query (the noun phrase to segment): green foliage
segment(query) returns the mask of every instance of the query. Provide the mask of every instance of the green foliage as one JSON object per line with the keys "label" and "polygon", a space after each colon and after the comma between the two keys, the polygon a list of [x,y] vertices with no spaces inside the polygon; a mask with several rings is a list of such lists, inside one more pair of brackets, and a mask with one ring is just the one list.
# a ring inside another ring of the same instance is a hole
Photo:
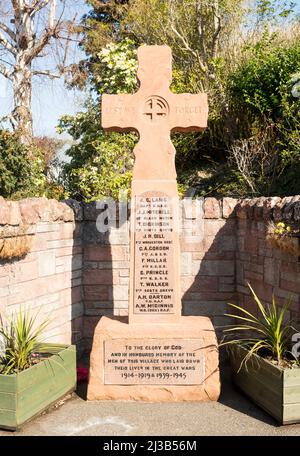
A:
{"label": "green foliage", "polygon": [[[252,196],[263,195],[275,195],[282,196],[300,193],[300,185],[297,176],[300,170],[299,140],[300,136],[299,110],[300,106],[300,100],[298,88],[299,81],[300,59],[299,29],[294,28],[290,37],[280,43],[277,34],[270,35],[265,31],[255,45],[245,47],[243,59],[235,70],[228,75],[228,94],[229,117],[232,137],[228,147],[231,167],[235,168],[244,182],[247,194]],[[246,196],[242,192],[239,196]],[[244,145],[239,150],[239,145]]]}
{"label": "green foliage", "polygon": [[[285,317],[291,302],[289,298],[281,309],[273,297],[271,305],[264,305],[255,293],[250,284],[248,284],[257,307],[258,313],[258,317],[241,306],[233,304],[228,304],[238,312],[234,314],[225,314],[229,317],[238,320],[238,323],[229,326],[224,331],[226,335],[230,335],[232,339],[222,344],[239,344],[247,348],[249,351],[244,361],[250,358],[253,353],[262,354],[269,356],[281,366],[285,360],[289,357],[290,353],[291,337],[292,333],[297,331],[290,324],[286,322]],[[238,333],[238,338],[235,337]]]}
{"label": "green foliage", "polygon": [[9,133],[8,131],[2,130],[0,133],[0,195],[7,198],[14,194],[15,192],[24,190],[30,184],[31,168],[32,164],[28,158],[28,151],[26,146],[22,145],[15,134]]}
{"label": "green foliage", "polygon": [[257,0],[256,5],[256,12],[259,23],[264,25],[270,23],[276,23],[282,18],[287,18],[293,11],[296,4],[292,1],[286,0]]}
{"label": "green foliage", "polygon": [[[67,192],[74,198],[79,200],[90,201],[104,198],[108,196],[118,199],[119,191],[130,187],[133,158],[132,150],[135,143],[135,137],[131,134],[105,133],[98,128],[94,132],[88,127],[82,134],[80,142],[72,146],[66,153],[71,159],[70,163],[65,164],[63,171],[63,178]],[[88,116],[90,119],[91,112],[78,114],[76,120]],[[63,118],[66,129],[68,121],[72,129],[73,121]]]}
{"label": "green foliage", "polygon": [[[159,0],[134,0],[126,1],[112,0],[104,4],[91,0],[91,11],[83,20],[85,38],[82,45],[88,56],[86,66],[92,88],[99,93],[109,92],[116,93],[131,93],[136,87],[136,48],[143,44],[166,44],[171,46],[173,55],[173,76],[172,89],[174,93],[194,92],[209,90],[210,118],[220,119],[222,109],[220,105],[224,97],[218,94],[223,91],[221,78],[218,77],[231,59],[225,59],[223,55],[215,55],[215,49],[224,49],[227,37],[237,26],[242,13],[240,0],[222,0],[213,5],[209,1],[199,2],[195,0],[175,0],[175,2],[163,2]],[[224,135],[218,131],[213,140],[210,127],[201,146],[199,140],[203,134],[194,134],[185,139],[185,135],[177,135],[173,138],[176,143],[178,175],[196,157],[200,161],[203,153],[218,154],[224,145]],[[217,28],[215,14],[219,14],[222,19],[222,26],[219,32]],[[200,20],[205,34],[199,38]],[[187,45],[183,41],[177,34],[178,29]],[[197,12],[196,3],[201,10]],[[129,77],[124,88],[124,81]],[[217,7],[218,11],[213,10]]]}
{"label": "green foliage", "polygon": [[24,310],[20,307],[19,311],[14,314],[5,322],[0,318],[0,336],[2,340],[0,348],[0,374],[11,374],[25,370],[33,364],[35,358],[34,357],[42,347],[40,337],[49,323],[47,320],[37,325],[37,316],[31,317],[28,310]]}
{"label": "green foliage", "polygon": [[63,189],[53,181],[51,183],[47,178],[45,171],[46,166],[45,157],[42,150],[33,145],[28,147],[21,143],[17,135],[6,130],[0,130],[0,195],[5,198],[18,199],[25,197],[37,197],[42,196],[59,198],[63,196]]}
{"label": "green foliage", "polygon": [[245,181],[239,171],[227,164],[221,165],[215,162],[214,166],[202,168],[198,171],[200,178],[197,175],[192,178],[189,185],[195,189],[197,195],[203,197],[213,196],[221,198],[225,196],[229,196],[238,198],[243,197],[247,197],[249,194],[249,189]]}
{"label": "green foliage", "polygon": [[229,76],[229,88],[231,97],[238,107],[246,106],[250,114],[262,118],[266,117],[275,121],[281,118],[285,115],[290,103],[299,105],[299,99],[291,100],[291,79],[295,73],[300,71],[300,43],[297,42],[288,47],[272,45],[274,37],[267,37],[257,43],[250,52],[250,56]]}
{"label": "green foliage", "polygon": [[71,158],[71,162],[65,164],[63,169],[62,176],[66,190],[72,197],[79,200],[90,201],[104,198],[108,196],[118,199],[120,190],[130,188],[133,162],[133,155],[132,151],[136,142],[136,138],[135,134],[105,133],[100,127],[100,117],[99,106],[95,103],[89,101],[87,112],[78,113],[75,117],[65,116],[60,120],[59,130],[68,132],[77,142],[68,149],[65,153]]}
{"label": "green foliage", "polygon": [[61,178],[69,195],[80,200],[89,201],[100,199],[108,196],[118,199],[120,191],[130,188],[133,163],[133,149],[136,142],[135,134],[106,133],[100,128],[101,109],[101,96],[102,92],[117,93],[132,93],[136,87],[137,58],[134,42],[128,39],[120,43],[110,43],[99,51],[95,57],[93,71],[91,79],[92,89],[98,93],[96,100],[91,98],[85,104],[86,111],[79,113],[75,116],[65,116],[60,119],[58,129],[59,133],[68,132],[76,142],[65,152],[72,160],[64,165]]}
{"label": "green foliage", "polygon": [[[118,43],[110,43],[98,52],[93,64],[93,71],[91,79],[92,89],[100,95],[96,100],[90,99],[86,103],[86,112],[81,112],[74,116],[63,116],[60,120],[58,128],[59,133],[68,132],[76,142],[65,152],[72,160],[64,166],[61,179],[69,195],[78,199],[88,201],[100,199],[106,196],[118,198],[121,190],[130,188],[134,158],[133,151],[137,138],[135,134],[105,133],[100,127],[100,115],[101,93],[133,93],[137,88],[137,53],[135,44],[130,38]],[[185,165],[198,151],[197,144],[200,134],[175,134],[173,140],[177,150],[177,160],[180,167]],[[173,91],[184,90],[184,85],[181,72],[176,72],[173,84]],[[181,184],[180,190],[182,193],[184,188]]]}
{"label": "green foliage", "polygon": [[[238,197],[276,194],[282,195],[300,192],[299,169],[299,99],[293,95],[299,83],[299,27],[288,22],[294,7],[288,0],[259,0],[250,6],[239,0],[221,0],[216,2],[191,0],[164,2],[157,0],[112,0],[106,3],[90,0],[91,11],[84,19],[84,39],[82,45],[89,58],[84,65],[95,100],[87,104],[85,113],[61,119],[60,130],[69,132],[76,142],[67,152],[72,161],[64,167],[63,177],[70,195],[89,201],[106,195],[116,197],[119,190],[130,185],[133,158],[131,151],[136,140],[133,135],[105,134],[99,129],[101,93],[132,93],[136,90],[137,46],[143,44],[168,44],[173,50],[173,74],[172,91],[176,93],[207,91],[210,106],[208,129],[203,133],[176,134],[171,137],[176,149],[176,164],[181,194],[192,184],[200,195],[222,196],[229,195]],[[242,149],[235,159],[231,152],[243,143],[249,148],[247,160],[243,160]],[[264,138],[264,132],[270,129],[273,133],[271,138]],[[256,147],[254,138],[262,147]],[[221,29],[216,25],[220,19]]]}
{"label": "green foliage", "polygon": [[137,67],[137,52],[135,43],[128,38],[117,44],[113,43],[109,43],[106,47],[102,48],[97,55],[99,61],[96,72],[94,74],[95,89],[100,93],[133,93],[137,87],[137,81],[136,77]]}
{"label": "green foliage", "polygon": [[[93,65],[93,56],[103,47],[112,41],[117,42],[121,41],[124,37],[122,25],[122,20],[128,8],[128,6],[131,0],[110,0],[106,2],[95,0],[86,0],[92,9],[83,18],[82,23],[85,35],[85,39],[82,41],[81,45],[90,58],[90,64]],[[93,72],[91,68],[88,69]]]}
{"label": "green foliage", "polygon": [[[300,163],[300,120],[299,116],[300,108],[300,71],[292,74],[285,86],[282,99],[282,117],[278,123],[278,128],[279,136],[278,145],[280,149],[281,161],[285,167],[291,164],[298,166]],[[298,69],[300,69],[300,50],[299,52]]]}

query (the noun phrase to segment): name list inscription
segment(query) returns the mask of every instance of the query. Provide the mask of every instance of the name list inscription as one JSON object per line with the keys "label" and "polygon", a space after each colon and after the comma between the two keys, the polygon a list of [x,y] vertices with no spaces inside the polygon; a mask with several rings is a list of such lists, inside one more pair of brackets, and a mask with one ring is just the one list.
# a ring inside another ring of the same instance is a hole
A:
{"label": "name list inscription", "polygon": [[173,269],[172,264],[174,259],[173,250],[173,215],[171,202],[169,197],[161,195],[159,196],[140,196],[136,197],[135,229],[135,274],[134,287],[135,291],[134,308],[134,313],[152,313],[170,314],[174,313],[174,288]]}
{"label": "name list inscription", "polygon": [[192,339],[188,340],[178,339],[116,339],[104,341],[104,380],[105,384],[119,384],[123,385],[146,384],[155,384],[190,385],[203,383],[205,374],[204,369],[204,361],[202,353],[203,342],[199,339]]}

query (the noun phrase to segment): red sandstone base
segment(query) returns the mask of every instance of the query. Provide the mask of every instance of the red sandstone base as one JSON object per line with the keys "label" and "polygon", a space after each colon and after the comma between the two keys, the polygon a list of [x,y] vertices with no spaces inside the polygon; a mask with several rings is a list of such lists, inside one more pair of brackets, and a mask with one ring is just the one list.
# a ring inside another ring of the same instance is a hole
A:
{"label": "red sandstone base", "polygon": [[[220,387],[218,349],[217,341],[214,329],[209,318],[203,317],[187,316],[180,319],[178,323],[166,324],[128,324],[127,318],[112,318],[102,317],[95,330],[90,361],[90,375],[87,396],[88,400],[130,400],[151,402],[194,401],[215,401],[219,399]],[[145,363],[150,363],[151,367],[146,367]]]}

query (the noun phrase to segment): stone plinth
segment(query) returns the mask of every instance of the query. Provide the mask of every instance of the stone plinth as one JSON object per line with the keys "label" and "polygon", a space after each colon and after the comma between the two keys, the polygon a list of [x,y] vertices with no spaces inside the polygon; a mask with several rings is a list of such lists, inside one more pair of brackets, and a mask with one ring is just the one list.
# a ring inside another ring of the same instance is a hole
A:
{"label": "stone plinth", "polygon": [[209,318],[203,317],[190,316],[180,318],[179,322],[170,324],[160,323],[154,325],[144,324],[128,324],[127,318],[111,318],[103,317],[98,324],[94,334],[93,345],[90,362],[90,375],[87,400],[136,400],[150,402],[187,401],[213,401],[218,399],[220,392],[218,349],[214,328]]}

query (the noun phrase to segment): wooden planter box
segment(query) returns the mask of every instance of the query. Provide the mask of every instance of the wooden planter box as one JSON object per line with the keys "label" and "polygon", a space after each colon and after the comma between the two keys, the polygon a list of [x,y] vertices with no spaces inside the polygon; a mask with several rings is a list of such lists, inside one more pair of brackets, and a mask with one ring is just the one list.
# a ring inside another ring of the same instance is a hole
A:
{"label": "wooden planter box", "polygon": [[282,424],[290,424],[300,422],[300,368],[288,369],[283,369],[274,365],[267,360],[255,354],[246,362],[238,372],[242,361],[247,353],[246,349],[240,346],[230,346],[230,361],[232,369],[233,382],[248,396],[257,404]]}
{"label": "wooden planter box", "polygon": [[9,375],[0,375],[0,428],[11,430],[15,430],[24,423],[47,408],[68,393],[76,389],[76,350],[75,346],[57,345],[58,348],[53,355],[20,373]]}

